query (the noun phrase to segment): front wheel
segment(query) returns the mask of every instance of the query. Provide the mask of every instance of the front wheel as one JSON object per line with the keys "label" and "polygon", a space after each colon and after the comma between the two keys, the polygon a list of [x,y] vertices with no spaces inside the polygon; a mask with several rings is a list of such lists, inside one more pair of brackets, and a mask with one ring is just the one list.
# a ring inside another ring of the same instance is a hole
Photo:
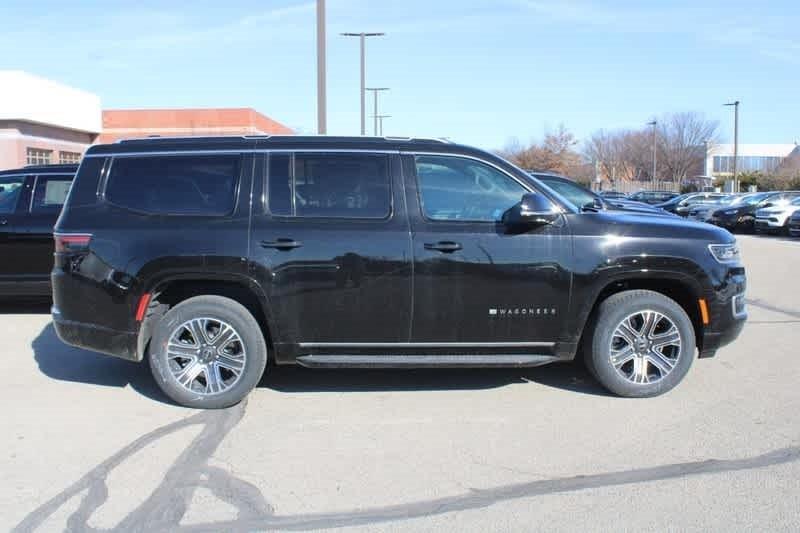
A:
{"label": "front wheel", "polygon": [[662,394],[672,389],[684,378],[692,364],[695,353],[695,338],[693,325],[685,310],[673,300],[657,292],[645,290],[631,290],[612,295],[600,304],[596,320],[592,327],[588,345],[590,352],[585,355],[588,368],[603,386],[613,393],[626,397],[650,397]]}
{"label": "front wheel", "polygon": [[159,322],[150,345],[149,358],[152,373],[157,383],[164,393],[179,404],[195,408],[225,408],[240,402],[258,383],[265,369],[267,356],[266,345],[259,324],[246,308],[232,299],[210,295],[190,298],[170,309]]}

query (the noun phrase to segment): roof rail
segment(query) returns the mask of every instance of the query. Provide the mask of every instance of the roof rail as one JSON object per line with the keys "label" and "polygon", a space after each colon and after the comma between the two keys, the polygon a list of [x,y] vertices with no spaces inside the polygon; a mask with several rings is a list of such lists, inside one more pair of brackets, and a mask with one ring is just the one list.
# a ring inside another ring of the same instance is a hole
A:
{"label": "roof rail", "polygon": [[156,139],[161,140],[200,140],[226,138],[237,138],[244,139],[254,137],[256,137],[251,135],[201,135],[193,136],[189,135],[179,136],[163,136],[155,134],[157,135],[149,135],[145,137],[125,138],[118,139],[113,143],[116,144],[151,141]]}

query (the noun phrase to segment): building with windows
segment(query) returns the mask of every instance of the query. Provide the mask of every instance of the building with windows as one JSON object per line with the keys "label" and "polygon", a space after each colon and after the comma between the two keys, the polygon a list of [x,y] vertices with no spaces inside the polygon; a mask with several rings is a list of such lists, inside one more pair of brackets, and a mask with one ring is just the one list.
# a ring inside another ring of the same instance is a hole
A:
{"label": "building with windows", "polygon": [[102,128],[100,99],[96,95],[20,71],[0,71],[0,170],[38,164],[78,163],[85,149],[94,142]]}
{"label": "building with windows", "polygon": [[[738,149],[737,172],[741,173],[752,172],[759,172],[765,174],[769,174],[777,170],[781,164],[796,148],[797,144],[739,144]],[[719,144],[708,147],[705,165],[705,175],[724,179],[733,176],[734,144]]]}

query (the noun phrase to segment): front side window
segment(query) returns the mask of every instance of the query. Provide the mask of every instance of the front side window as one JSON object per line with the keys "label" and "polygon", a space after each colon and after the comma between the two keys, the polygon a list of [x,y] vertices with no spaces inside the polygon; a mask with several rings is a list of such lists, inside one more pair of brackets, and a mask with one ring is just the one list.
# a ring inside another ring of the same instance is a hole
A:
{"label": "front side window", "polygon": [[36,185],[34,190],[33,201],[31,205],[31,211],[59,211],[64,204],[72,182],[72,176],[37,176]]}
{"label": "front side window", "polygon": [[523,194],[528,192],[521,184],[502,172],[484,163],[471,159],[448,156],[417,156],[415,160],[420,201],[424,216],[431,220],[446,221],[461,221],[494,222],[500,221],[503,213],[520,201]]}
{"label": "front side window", "polygon": [[268,204],[271,213],[279,216],[383,219],[390,215],[391,195],[387,156],[382,154],[285,154],[275,153],[270,155],[268,175]]}
{"label": "front side window", "polygon": [[577,184],[556,180],[540,179],[543,183],[568,200],[578,209],[588,206],[594,206],[596,197],[584,188]]}
{"label": "front side window", "polygon": [[43,149],[33,148],[29,147],[26,151],[26,159],[28,165],[46,165],[51,163],[52,151]]}
{"label": "front side window", "polygon": [[138,211],[155,214],[174,215],[223,216],[232,213],[235,203],[236,186],[239,174],[240,158],[238,154],[224,155],[118,157],[113,160],[106,190],[106,198],[116,205]]}
{"label": "front side window", "polygon": [[12,177],[0,177],[0,213],[12,213],[15,211],[18,200],[21,193],[24,180],[24,176],[14,176]]}

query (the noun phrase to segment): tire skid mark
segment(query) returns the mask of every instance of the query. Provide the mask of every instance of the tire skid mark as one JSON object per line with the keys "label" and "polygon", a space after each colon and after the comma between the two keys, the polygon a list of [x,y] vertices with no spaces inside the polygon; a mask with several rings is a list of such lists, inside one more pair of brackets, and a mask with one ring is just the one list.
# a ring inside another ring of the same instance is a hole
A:
{"label": "tire skid mark", "polygon": [[780,313],[800,320],[800,311],[788,309],[781,308],[764,302],[759,299],[746,299],[745,301],[747,305],[749,305],[770,311]]}
{"label": "tire skid mark", "polygon": [[[247,531],[269,529],[303,530],[372,524],[433,516],[457,511],[484,508],[503,501],[559,493],[672,479],[709,474],[757,469],[793,462],[800,459],[800,445],[771,451],[761,455],[739,459],[719,460],[714,459],[613,472],[532,481],[484,489],[473,489],[463,494],[422,501],[337,512],[278,516],[256,486],[208,463],[223,440],[245,415],[246,400],[240,404],[225,410],[201,412],[161,427],[135,440],[90,471],[75,483],[28,514],[12,531],[23,532],[36,530],[66,502],[86,491],[78,508],[67,520],[67,531],[182,531],[186,532]],[[108,500],[107,478],[110,472],[126,459],[144,447],[170,434],[192,425],[202,425],[203,429],[168,469],[162,481],[143,503],[131,511],[112,530],[100,530],[89,526],[90,517]],[[194,491],[198,488],[208,488],[217,498],[237,508],[237,519],[199,524],[179,524],[189,508]]]}

